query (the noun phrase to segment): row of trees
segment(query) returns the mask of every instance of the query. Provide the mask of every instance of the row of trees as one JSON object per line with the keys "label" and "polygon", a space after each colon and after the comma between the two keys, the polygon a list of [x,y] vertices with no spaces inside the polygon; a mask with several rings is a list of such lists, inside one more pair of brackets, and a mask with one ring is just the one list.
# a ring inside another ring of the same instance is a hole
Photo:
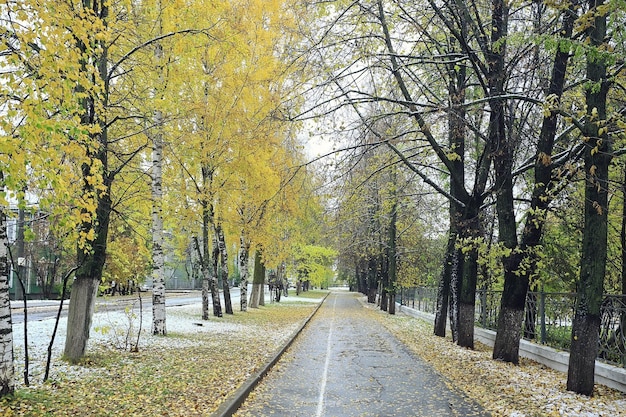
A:
{"label": "row of trees", "polygon": [[[415,216],[406,202],[403,208],[398,190],[408,190],[407,184],[418,181],[449,203],[445,250],[434,334],[443,336],[449,315],[453,338],[460,346],[473,347],[474,308],[477,280],[492,268],[484,249],[497,258],[503,290],[493,358],[517,364],[526,293],[556,252],[554,243],[544,231],[555,233],[559,222],[579,206],[579,224],[572,224],[569,249],[578,250],[576,289],[578,293],[568,379],[569,390],[589,395],[593,389],[601,304],[606,272],[611,194],[621,196],[622,178],[617,169],[624,133],[626,108],[624,98],[624,2],[619,0],[513,2],[500,0],[479,1],[421,2],[371,0],[326,3],[315,40],[316,52],[310,62],[319,67],[315,91],[325,93],[312,96],[312,110],[303,114],[344,114],[343,128],[348,130],[352,119],[359,128],[350,132],[358,148],[377,148],[385,163],[371,164],[371,156],[350,157],[351,166],[377,167],[360,178],[361,206],[355,212],[351,195],[340,202],[364,240],[359,251],[339,255],[353,265],[362,287],[372,292],[381,281],[383,290],[393,291],[395,261],[405,258],[398,254],[399,218]],[[386,191],[381,193],[380,181],[385,175]]]}
{"label": "row of trees", "polygon": [[[45,214],[47,227],[56,239],[75,272],[73,276],[64,356],[74,362],[85,354],[98,289],[104,275],[135,273],[124,260],[139,255],[152,265],[153,295],[153,334],[166,335],[164,264],[164,247],[173,247],[178,256],[193,256],[200,261],[203,284],[203,318],[209,318],[209,296],[213,297],[213,315],[223,315],[218,289],[218,273],[228,278],[228,242],[237,242],[241,289],[241,311],[247,310],[250,252],[256,249],[258,263],[270,266],[293,265],[295,276],[298,265],[291,261],[318,239],[315,227],[323,215],[320,198],[314,193],[316,185],[296,136],[297,124],[284,122],[281,109],[285,95],[297,85],[302,69],[292,62],[290,49],[300,41],[297,26],[304,21],[300,8],[288,1],[177,1],[108,2],[67,0],[51,2],[4,2],[0,9],[0,112],[0,396],[14,391],[13,350],[9,296],[10,257],[6,228],[10,202]],[[233,313],[226,279],[222,279],[226,313]]]}
{"label": "row of trees", "polygon": [[[109,244],[148,245],[153,269],[153,333],[166,334],[163,269],[164,230],[170,231],[179,254],[194,252],[202,267],[204,318],[209,318],[209,296],[213,297],[213,314],[222,315],[217,285],[219,271],[228,275],[227,241],[238,241],[243,311],[247,306],[249,252],[256,248],[255,260],[282,269],[292,248],[299,248],[299,279],[323,282],[334,254],[320,248],[320,202],[313,192],[319,185],[307,172],[292,120],[331,115],[331,134],[349,133],[354,144],[343,160],[349,167],[331,198],[337,209],[333,236],[337,238],[343,276],[351,268],[362,291],[383,294],[382,305],[393,310],[395,289],[411,278],[433,281],[438,272],[433,253],[442,252],[440,298],[435,333],[443,336],[448,315],[456,343],[473,348],[474,297],[479,278],[490,269],[502,271],[503,295],[494,358],[517,363],[525,296],[555,244],[546,238],[569,201],[579,201],[581,223],[571,229],[581,236],[576,288],[579,292],[567,388],[587,395],[592,392],[600,303],[605,278],[612,184],[624,184],[614,172],[624,129],[623,69],[624,65],[623,0],[589,0],[520,2],[499,0],[414,3],[402,0],[335,1],[318,3],[252,0],[184,3],[176,0],[134,3],[85,1],[9,2],[2,5],[2,118],[0,122],[0,180],[4,188],[0,217],[0,394],[13,391],[6,226],[10,198],[25,208],[27,195],[34,195],[58,238],[76,249],[77,269],[72,286],[65,355],[75,361],[85,352],[96,293],[102,278]],[[484,260],[485,246],[498,261],[497,266]],[[231,312],[227,286],[225,312]],[[318,259],[324,267],[305,265]]]}

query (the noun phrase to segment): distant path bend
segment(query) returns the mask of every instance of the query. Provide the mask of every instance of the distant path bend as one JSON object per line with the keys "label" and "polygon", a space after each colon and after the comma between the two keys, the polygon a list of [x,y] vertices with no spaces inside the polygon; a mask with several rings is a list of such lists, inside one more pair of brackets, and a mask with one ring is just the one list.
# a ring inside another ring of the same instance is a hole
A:
{"label": "distant path bend", "polygon": [[466,416],[489,416],[480,407],[447,387],[443,379],[426,363],[413,355],[377,321],[372,319],[357,298],[358,294],[339,291],[330,294],[316,315],[291,347],[235,415],[240,416],[286,416],[293,417],[404,416],[409,417]]}

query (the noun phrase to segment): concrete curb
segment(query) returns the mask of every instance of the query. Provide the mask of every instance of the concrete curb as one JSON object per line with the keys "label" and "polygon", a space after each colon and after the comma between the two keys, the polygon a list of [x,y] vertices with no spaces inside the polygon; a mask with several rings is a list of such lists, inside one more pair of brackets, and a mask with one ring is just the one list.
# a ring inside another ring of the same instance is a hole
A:
{"label": "concrete curb", "polygon": [[213,417],[230,417],[235,413],[249,395],[263,378],[278,361],[284,353],[292,344],[296,338],[304,329],[323,304],[330,293],[328,292],[314,310],[304,321],[299,328],[295,330],[281,348],[258,372],[247,379],[235,392],[228,396],[224,402],[222,402],[215,412],[210,415]]}

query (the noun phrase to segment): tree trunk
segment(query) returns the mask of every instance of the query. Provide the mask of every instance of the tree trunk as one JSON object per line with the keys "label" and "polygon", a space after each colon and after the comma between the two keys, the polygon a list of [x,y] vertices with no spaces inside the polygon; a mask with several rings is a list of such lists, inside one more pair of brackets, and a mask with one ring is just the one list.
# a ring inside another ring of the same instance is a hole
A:
{"label": "tree trunk", "polygon": [[[505,283],[501,302],[496,339],[492,358],[517,364],[519,360],[519,345],[526,301],[531,275],[536,273],[537,247],[540,243],[548,207],[554,196],[551,192],[553,167],[551,158],[557,129],[557,114],[552,111],[544,117],[537,147],[537,156],[535,161],[534,184],[530,207],[522,234],[519,253],[513,253],[505,259]],[[554,60],[548,96],[560,98],[563,92],[569,54],[569,50],[564,42],[557,50]],[[561,33],[566,42],[571,37],[575,16],[573,10],[565,14]]]}
{"label": "tree trunk", "polygon": [[[462,277],[458,306],[457,340],[457,344],[462,347],[473,349],[474,345],[475,300],[477,281],[478,259],[478,248],[473,246],[462,261]],[[463,255],[459,254],[460,259]]]}
{"label": "tree trunk", "polygon": [[201,264],[202,282],[202,320],[209,320],[210,314],[209,300],[210,290],[210,273],[208,267],[207,268],[203,261]]}
{"label": "tree trunk", "polygon": [[[456,247],[458,232],[459,234],[458,224],[461,213],[461,207],[454,201],[449,202],[449,224],[448,241],[443,261],[443,265],[440,283],[438,287],[437,304],[434,327],[434,335],[445,337],[448,311],[450,307],[450,324],[453,340],[458,342],[458,335],[460,307],[458,301],[460,286],[462,280],[459,260],[461,253]],[[448,124],[448,143],[458,157],[450,161],[450,195],[460,201],[468,201],[469,196],[465,188],[465,176],[464,165],[465,161],[466,119],[465,103],[467,82],[465,65],[451,64],[447,69],[448,79],[448,95],[452,106],[447,116]],[[449,43],[451,53],[458,53],[458,43],[452,38]],[[462,34],[466,32],[465,24],[461,20],[461,28]]]}
{"label": "tree trunk", "polygon": [[367,288],[368,292],[367,294],[368,298],[368,302],[373,304],[376,302],[377,288],[378,283],[377,282],[377,263],[375,257],[370,256],[368,261],[367,274]]}
{"label": "tree trunk", "polygon": [[[459,273],[456,269],[458,265],[458,261],[456,245],[456,235],[450,227],[448,241],[446,249],[440,281],[438,286],[437,301],[437,307],[434,324],[434,335],[441,337],[445,337],[446,333],[446,326],[448,319],[448,308],[451,303],[451,295],[452,275]],[[455,316],[455,324],[456,322],[456,314]]]}
{"label": "tree trunk", "polygon": [[461,232],[460,239],[468,241],[463,249],[456,248],[452,267],[454,272],[451,281],[452,302],[450,309],[451,314],[457,314],[456,324],[453,316],[451,316],[451,327],[453,338],[459,346],[474,349],[474,337],[475,305],[478,270],[478,241],[481,237],[481,224],[479,216],[479,207],[477,199],[471,199],[469,204],[464,208],[461,221],[456,225]]}
{"label": "tree trunk", "polygon": [[216,227],[216,231],[220,256],[220,268],[222,276],[222,281],[225,310],[226,314],[234,314],[230,295],[228,277],[229,279],[228,261],[227,248],[226,250],[225,238],[222,227],[219,222]]}
{"label": "tree trunk", "polygon": [[356,263],[355,267],[357,276],[358,284],[358,291],[364,295],[368,295],[367,274],[367,264],[365,260],[361,258]]}
{"label": "tree trunk", "polygon": [[396,287],[397,273],[397,211],[398,207],[397,186],[397,179],[395,167],[392,167],[392,203],[389,229],[388,244],[387,259],[388,265],[387,269],[388,273],[388,311],[389,314],[395,314]]}
{"label": "tree trunk", "polygon": [[[78,263],[80,267],[77,271],[71,289],[64,356],[71,362],[75,362],[84,356],[86,349],[98,290],[106,257],[106,249],[111,208],[110,189],[110,181],[108,181],[106,193],[99,194],[98,198],[94,226],[90,223],[86,223],[81,226],[85,234],[95,226],[95,239],[91,244],[91,251],[79,247],[77,251]],[[89,173],[90,167],[82,167]]]}
{"label": "tree trunk", "polygon": [[100,278],[95,278],[88,276],[77,276],[71,288],[70,304],[68,311],[66,340],[65,344],[64,357],[70,362],[75,363],[84,356],[90,331],[95,305]]}
{"label": "tree trunk", "polygon": [[259,287],[258,305],[261,306],[265,306],[265,293],[264,295],[265,287],[265,280],[266,270],[265,266],[263,262],[261,262],[263,272],[261,276],[261,281]]}
{"label": "tree trunk", "polygon": [[[527,292],[527,297],[528,302],[525,311],[524,316],[523,333],[523,337],[529,340],[533,340],[537,337],[536,332],[536,324],[538,308],[537,304],[538,300],[536,295],[537,289],[535,285],[535,288],[531,289],[532,292]],[[537,268],[533,265],[533,269]]]}
{"label": "tree trunk", "polygon": [[[7,225],[4,209],[0,209],[0,398],[14,393],[15,388],[14,359],[12,323],[10,304],[9,269],[8,256],[8,248]],[[0,183],[3,179],[3,174],[0,170]]]}
{"label": "tree trunk", "polygon": [[[587,117],[584,123],[586,140],[584,159],[586,176],[584,210],[584,223],[580,272],[577,295],[576,310],[572,330],[572,337],[567,384],[567,389],[583,395],[591,395],[593,391],[595,362],[597,354],[600,323],[600,313],[603,294],[607,255],[608,205],[608,191],[609,167],[612,157],[612,143],[606,127],[607,119],[607,98],[609,87],[606,58],[592,50],[587,57],[587,78],[590,82],[586,92]],[[607,14],[597,12],[588,30],[588,34],[591,47],[602,49],[605,45],[607,32],[606,28]],[[602,5],[604,1],[588,0],[590,10]]]}
{"label": "tree trunk", "polygon": [[212,263],[212,273],[210,285],[213,302],[214,302],[217,294],[217,299],[220,304],[220,311],[217,313],[214,307],[214,315],[218,317],[222,317],[221,305],[221,301],[219,298],[219,281],[220,279],[219,258],[220,257],[218,240],[216,228],[215,224],[213,222],[213,216],[211,216],[211,223],[213,231],[212,246],[212,255],[211,259]]}
{"label": "tree trunk", "polygon": [[200,265],[201,273],[202,285],[202,289],[201,293],[202,297],[202,320],[208,320],[210,315],[209,304],[210,273],[208,268],[206,256],[207,256],[206,252],[203,253],[197,236],[194,236],[193,239],[194,243],[197,253]]}
{"label": "tree trunk", "polygon": [[259,301],[264,280],[265,269],[262,263],[261,254],[261,250],[257,250],[255,254],[254,266],[252,291],[250,296],[250,300],[249,304],[250,308],[258,308],[260,303]]}
{"label": "tree trunk", "polygon": [[[514,145],[511,138],[507,136],[505,117],[506,99],[502,99],[505,77],[504,57],[506,53],[505,40],[507,35],[508,9],[507,4],[502,0],[492,0],[492,34],[490,48],[488,80],[489,84],[489,103],[491,110],[489,122],[489,141],[492,151],[490,155],[494,162],[496,197],[496,205],[499,239],[508,252],[502,259],[504,272],[505,292],[519,295],[523,293],[523,300],[517,297],[513,300],[504,295],[502,299],[503,306],[499,312],[497,333],[493,351],[493,358],[515,363],[518,361],[517,348],[521,334],[521,329],[527,285],[518,275],[519,255],[516,223],[514,206],[512,172]],[[512,305],[506,304],[515,301]]]}
{"label": "tree trunk", "polygon": [[[115,174],[108,171],[108,132],[104,115],[98,114],[98,109],[107,105],[108,93],[108,64],[107,48],[103,47],[101,51],[83,60],[81,70],[85,75],[88,71],[86,62],[91,59],[96,63],[99,80],[103,81],[104,90],[98,99],[102,99],[101,103],[96,103],[97,99],[90,92],[86,93],[83,87],[77,87],[78,92],[85,93],[80,99],[80,104],[83,110],[80,123],[90,130],[99,125],[100,129],[99,133],[91,133],[91,142],[87,147],[87,154],[91,160],[99,162],[100,166],[98,173],[102,175],[104,190],[96,190],[93,180],[93,173],[94,164],[86,163],[82,165],[83,190],[84,198],[96,207],[95,214],[83,208],[83,214],[89,219],[81,224],[77,252],[78,263],[80,267],[76,273],[70,297],[64,357],[71,362],[75,362],[85,355],[98,287],[102,277],[102,272],[106,257],[106,251],[111,208],[111,185]],[[108,5],[82,0],[83,7],[98,16],[106,27],[108,17]],[[78,49],[86,55],[91,53],[86,44],[78,40]],[[85,236],[95,235],[95,239],[91,241],[86,240]],[[96,41],[99,46],[103,46],[101,41]]]}
{"label": "tree trunk", "polygon": [[[213,315],[217,317],[222,317],[221,303],[219,295],[219,290],[217,273],[214,269],[211,274],[211,253],[209,249],[209,231],[214,231],[214,207],[211,199],[206,197],[201,201],[202,209],[202,231],[203,241],[202,258],[205,265],[204,279],[208,279],[208,290],[210,290],[213,309]],[[208,190],[211,185],[213,177],[213,169],[207,165],[201,166],[203,182],[203,189]],[[214,266],[216,261],[214,252],[213,257]],[[207,271],[209,276],[207,278]]]}
{"label": "tree trunk", "polygon": [[593,393],[593,389],[595,381],[595,362],[598,351],[598,343],[600,323],[600,316],[596,314],[590,314],[583,312],[584,308],[577,303],[577,310],[574,318],[572,332],[572,342],[571,346],[568,371],[567,388],[570,391],[589,396]]}
{"label": "tree trunk", "polygon": [[240,308],[242,312],[247,311],[248,305],[247,299],[248,295],[247,293],[248,289],[249,275],[249,246],[245,237],[245,233],[242,231],[240,238],[239,262],[240,278]]}
{"label": "tree trunk", "polygon": [[[620,234],[621,256],[621,294],[626,296],[626,164],[624,164],[623,168],[623,181],[621,189],[622,193],[622,217]],[[626,310],[622,314],[622,328],[626,321]]]}
{"label": "tree trunk", "polygon": [[[153,269],[152,278],[153,282],[152,295],[152,311],[153,315],[152,328],[153,335],[166,335],[165,283],[164,274],[163,231],[162,198],[162,175],[163,141],[162,132],[160,131],[163,117],[161,111],[155,111],[155,124],[159,130],[153,137],[152,193],[152,255]],[[162,51],[159,44],[156,54],[158,59],[162,58]]]}
{"label": "tree trunk", "polygon": [[18,216],[16,228],[15,252],[13,252],[13,256],[18,260],[17,265],[17,275],[22,285],[15,286],[15,300],[27,300],[27,295],[24,286],[24,280],[28,280],[25,273],[25,265],[18,261],[21,258],[25,258],[25,209],[22,207],[18,207]]}
{"label": "tree trunk", "polygon": [[389,295],[389,306],[388,313],[391,315],[395,315],[396,313],[396,294],[394,293]]}
{"label": "tree trunk", "polygon": [[435,317],[434,324],[434,335],[441,337],[445,337],[446,333],[446,329],[447,317],[450,293],[450,276],[446,269],[446,265],[448,254],[444,255],[444,265],[438,286]]}
{"label": "tree trunk", "polygon": [[360,268],[359,263],[360,262],[356,261],[354,263],[354,271],[356,283],[356,291],[360,293],[365,294],[366,292],[365,287],[363,284],[362,276]]}
{"label": "tree trunk", "polygon": [[221,317],[224,315],[222,314],[221,301],[219,295],[219,289],[217,276],[213,274],[210,274],[209,281],[209,287],[211,295],[213,310],[213,315],[216,317]]}
{"label": "tree trunk", "polygon": [[498,327],[497,338],[498,344],[494,346],[493,354],[492,358],[516,364],[519,362],[519,348],[512,349],[512,347],[519,346],[520,336],[520,324],[523,320],[524,310],[522,309],[505,306],[500,312],[498,318]]}
{"label": "tree trunk", "polygon": [[[621,168],[624,170],[622,183],[622,226],[620,232],[620,245],[622,249],[622,254],[621,258],[622,264],[622,295],[626,296],[626,164]],[[620,330],[617,334],[626,334],[626,310],[625,308],[620,316]],[[622,366],[626,366],[626,354],[622,354]],[[622,303],[626,302],[626,298],[624,296]],[[625,342],[622,337],[622,344]]]}
{"label": "tree trunk", "polygon": [[[91,163],[85,163],[81,166],[83,181],[82,188],[85,199],[95,206],[95,214],[83,208],[83,213],[89,220],[80,225],[80,239],[77,250],[78,269],[71,290],[64,355],[69,362],[75,362],[85,355],[98,287],[102,277],[102,272],[106,258],[106,252],[111,209],[111,186],[116,172],[109,172],[108,157],[108,129],[104,115],[98,113],[100,108],[106,108],[109,93],[108,62],[107,48],[103,45],[104,41],[95,41],[96,45],[89,45],[90,49],[98,46],[102,47],[97,53],[87,58],[83,58],[81,71],[88,74],[87,61],[92,60],[97,66],[97,76],[104,86],[104,90],[97,98],[82,87],[77,87],[78,92],[85,93],[79,100],[82,108],[81,123],[88,129],[92,130],[99,125],[99,133],[91,133],[91,142],[87,147],[87,154],[91,160],[99,162],[100,166],[98,173],[102,175],[104,190],[96,189],[93,180],[93,169],[95,165]],[[92,2],[83,0],[82,6],[97,16],[106,27],[109,12],[107,3]],[[95,49],[90,50],[82,41],[77,40],[78,48],[87,56]],[[96,235],[93,241],[83,241],[84,236]]]}
{"label": "tree trunk", "polygon": [[378,277],[378,292],[379,294],[378,305],[382,311],[387,311],[388,305],[388,287],[389,283],[388,272],[388,261],[385,253],[381,253],[378,257],[379,268],[378,269],[379,272]]}

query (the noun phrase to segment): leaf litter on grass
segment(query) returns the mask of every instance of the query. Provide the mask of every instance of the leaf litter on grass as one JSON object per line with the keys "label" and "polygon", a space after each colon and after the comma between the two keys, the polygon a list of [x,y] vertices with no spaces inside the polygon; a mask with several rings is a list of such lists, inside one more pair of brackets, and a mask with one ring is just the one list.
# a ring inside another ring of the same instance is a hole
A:
{"label": "leaf litter on grass", "polygon": [[566,390],[566,375],[526,358],[520,358],[519,366],[491,359],[491,348],[479,343],[475,343],[475,350],[465,349],[454,344],[449,337],[443,338],[433,335],[432,325],[422,320],[400,314],[393,316],[377,311],[373,307],[366,309],[418,356],[426,361],[447,380],[448,385],[461,391],[480,404],[495,417],[537,417],[541,416],[568,417],[615,417],[626,416],[626,394],[610,388],[597,384],[592,397],[582,396]]}
{"label": "leaf litter on grass", "polygon": [[314,303],[281,303],[206,321],[200,321],[198,308],[181,307],[168,314],[168,324],[174,324],[167,337],[144,335],[140,352],[134,353],[113,349],[108,343],[91,343],[84,365],[71,365],[64,363],[57,367],[57,373],[49,383],[29,388],[19,388],[13,398],[0,399],[0,416],[72,416],[79,415],[102,416],[130,415],[137,416],[205,416],[210,414],[278,349],[313,310]]}

